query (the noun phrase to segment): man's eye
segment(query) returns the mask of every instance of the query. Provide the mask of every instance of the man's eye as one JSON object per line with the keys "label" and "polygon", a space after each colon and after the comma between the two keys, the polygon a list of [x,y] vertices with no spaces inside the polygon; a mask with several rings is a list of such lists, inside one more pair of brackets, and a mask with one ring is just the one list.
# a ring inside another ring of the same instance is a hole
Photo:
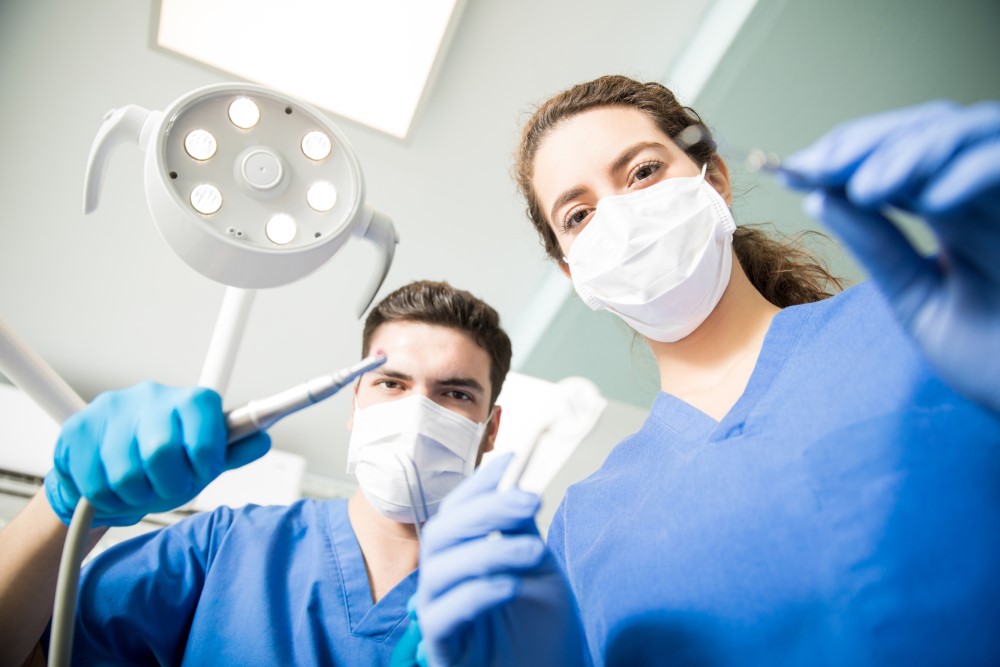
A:
{"label": "man's eye", "polygon": [[401,388],[400,382],[393,380],[381,380],[376,384],[386,389],[396,389]]}
{"label": "man's eye", "polygon": [[451,390],[445,393],[447,397],[462,401],[472,401],[473,399],[471,395],[465,392],[457,390]]}

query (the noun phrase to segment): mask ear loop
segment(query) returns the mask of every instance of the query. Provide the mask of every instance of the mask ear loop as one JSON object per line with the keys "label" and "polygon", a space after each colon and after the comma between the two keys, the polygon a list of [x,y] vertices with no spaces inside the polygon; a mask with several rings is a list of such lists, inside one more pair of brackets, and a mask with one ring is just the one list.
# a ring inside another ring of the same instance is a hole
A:
{"label": "mask ear loop", "polygon": [[[426,503],[423,487],[413,459],[407,454],[396,453],[395,458],[400,465],[406,482],[410,503],[411,514],[413,519],[418,542],[422,542],[421,526],[429,517],[429,512]],[[411,480],[411,471],[415,480],[420,501],[419,506],[423,511],[423,521],[421,521],[417,511],[418,505],[413,489],[414,484]]]}

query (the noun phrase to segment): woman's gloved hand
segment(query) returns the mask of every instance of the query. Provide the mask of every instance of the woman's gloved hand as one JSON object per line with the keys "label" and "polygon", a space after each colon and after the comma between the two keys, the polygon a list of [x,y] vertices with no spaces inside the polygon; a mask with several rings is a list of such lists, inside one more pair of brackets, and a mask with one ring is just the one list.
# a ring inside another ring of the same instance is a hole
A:
{"label": "woman's gloved hand", "polygon": [[134,524],[148,513],[168,511],[192,499],[221,473],[259,458],[270,449],[270,437],[264,432],[245,438],[227,449],[227,434],[220,396],[213,390],[202,388],[175,388],[146,382],[124,390],[103,393],[85,408],[67,419],[63,426],[56,446],[54,468],[45,478],[45,491],[50,504],[61,520],[68,525],[81,496],[86,497],[95,508],[94,526],[117,526]]}
{"label": "woman's gloved hand", "polygon": [[493,461],[450,493],[423,531],[416,611],[422,637],[419,653],[431,665],[543,665],[548,666],[588,664],[584,635],[575,600],[562,571],[541,538],[533,520],[541,502],[537,496],[519,490],[495,491],[510,456]]}
{"label": "woman's gloved hand", "polygon": [[[961,393],[1000,413],[1000,168],[1000,102],[984,102],[966,107],[947,102],[935,102],[855,120],[836,128],[812,146],[784,160],[784,179],[790,187],[812,191],[805,204],[808,212],[828,225],[850,248],[882,290],[902,323],[943,379]],[[921,216],[939,240],[940,252],[934,257],[922,257],[883,212],[890,207]]]}

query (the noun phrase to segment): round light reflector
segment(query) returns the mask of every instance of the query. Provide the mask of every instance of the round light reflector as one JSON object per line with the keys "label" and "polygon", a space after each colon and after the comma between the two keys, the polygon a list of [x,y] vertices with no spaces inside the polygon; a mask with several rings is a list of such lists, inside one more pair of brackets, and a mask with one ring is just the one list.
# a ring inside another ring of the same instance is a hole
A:
{"label": "round light reflector", "polygon": [[265,232],[269,240],[278,245],[286,245],[294,239],[297,231],[297,226],[293,218],[289,215],[282,213],[273,215],[266,225]]}
{"label": "round light reflector", "polygon": [[184,141],[185,150],[189,156],[196,160],[205,161],[213,157],[217,150],[217,143],[215,137],[208,131],[201,129],[197,129],[188,133]]}
{"label": "round light reflector", "polygon": [[315,210],[322,213],[327,212],[333,208],[336,202],[337,194],[336,190],[333,185],[325,181],[319,181],[311,186],[307,192],[306,197],[308,205]]}
{"label": "round light reflector", "polygon": [[240,97],[233,101],[229,108],[229,116],[232,123],[238,127],[244,129],[249,129],[255,126],[258,122],[260,118],[260,111],[257,105],[251,99],[244,97]]}
{"label": "round light reflector", "polygon": [[332,149],[332,145],[330,139],[325,133],[318,131],[311,131],[304,136],[301,143],[301,147],[304,154],[310,159],[315,161],[319,161],[324,159],[330,155]]}
{"label": "round light reflector", "polygon": [[221,208],[222,202],[222,195],[218,188],[210,184],[200,184],[193,189],[190,196],[190,200],[194,209],[205,215],[210,215],[215,213]]}

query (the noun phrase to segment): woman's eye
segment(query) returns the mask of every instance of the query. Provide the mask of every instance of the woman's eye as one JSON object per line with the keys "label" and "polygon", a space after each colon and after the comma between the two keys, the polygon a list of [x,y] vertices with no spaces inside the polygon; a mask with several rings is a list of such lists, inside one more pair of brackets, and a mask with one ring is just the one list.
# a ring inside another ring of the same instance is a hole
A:
{"label": "woman's eye", "polygon": [[638,165],[631,174],[629,186],[641,181],[647,180],[659,171],[662,167],[662,163],[657,161],[652,161]]}
{"label": "woman's eye", "polygon": [[562,230],[567,233],[582,224],[590,216],[591,209],[582,206],[572,210],[565,218],[562,225]]}

